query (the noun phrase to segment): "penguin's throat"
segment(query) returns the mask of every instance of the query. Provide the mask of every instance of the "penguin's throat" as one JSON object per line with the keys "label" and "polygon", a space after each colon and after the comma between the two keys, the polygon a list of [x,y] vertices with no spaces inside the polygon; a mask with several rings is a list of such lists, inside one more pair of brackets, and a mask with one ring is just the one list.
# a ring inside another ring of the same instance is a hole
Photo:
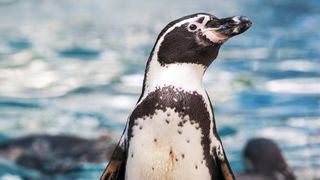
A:
{"label": "penguin's throat", "polygon": [[203,77],[206,67],[202,65],[198,64],[186,63],[177,63],[161,66],[160,63],[152,61],[154,62],[150,62],[149,66],[147,69],[145,83],[144,85],[145,91],[144,93],[148,93],[162,87],[170,86],[187,91],[195,91],[204,90],[203,83]]}

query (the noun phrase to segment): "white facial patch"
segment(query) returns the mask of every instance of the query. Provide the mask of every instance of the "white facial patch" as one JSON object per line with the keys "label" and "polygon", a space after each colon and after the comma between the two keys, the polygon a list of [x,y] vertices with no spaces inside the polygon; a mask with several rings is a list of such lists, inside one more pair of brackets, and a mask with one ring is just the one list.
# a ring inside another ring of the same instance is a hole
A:
{"label": "white facial patch", "polygon": [[216,43],[221,43],[227,40],[228,38],[229,37],[220,34],[214,31],[217,29],[220,29],[218,28],[208,28],[206,29],[205,29],[203,33],[205,37],[211,41],[211,42]]}

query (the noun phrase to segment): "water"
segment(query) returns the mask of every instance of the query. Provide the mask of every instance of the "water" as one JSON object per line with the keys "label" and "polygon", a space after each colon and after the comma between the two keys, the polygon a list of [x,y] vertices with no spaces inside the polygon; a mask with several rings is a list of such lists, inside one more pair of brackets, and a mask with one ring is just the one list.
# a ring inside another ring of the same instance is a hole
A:
{"label": "water", "polygon": [[[0,0],[0,141],[35,133],[66,134],[73,134],[83,137],[97,137],[102,132],[106,131],[120,134],[128,116],[140,94],[145,63],[157,35],[166,23],[179,17],[197,12],[209,12],[220,17],[230,16],[239,14],[249,16],[253,22],[253,27],[245,33],[232,39],[223,46],[217,59],[206,73],[205,82],[209,94],[213,101],[218,127],[233,169],[238,172],[243,169],[241,150],[249,138],[259,136],[272,138],[278,142],[290,164],[298,172],[308,172],[309,177],[320,177],[315,172],[320,166],[320,60],[319,30],[320,4],[318,0],[298,1],[285,0],[255,1],[251,0],[211,1],[144,1],[113,0],[103,1],[93,0],[89,1],[81,0],[55,1],[51,0]],[[18,166],[11,162],[0,160],[0,179],[19,179],[23,176],[39,177],[38,172]],[[52,176],[53,179],[97,179],[106,164],[86,164],[80,170],[63,175]]]}

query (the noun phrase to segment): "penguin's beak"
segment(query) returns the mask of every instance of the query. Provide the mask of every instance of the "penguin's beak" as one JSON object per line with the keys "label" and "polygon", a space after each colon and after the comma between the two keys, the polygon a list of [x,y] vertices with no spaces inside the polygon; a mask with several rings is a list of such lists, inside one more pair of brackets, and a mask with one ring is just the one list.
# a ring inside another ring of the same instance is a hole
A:
{"label": "penguin's beak", "polygon": [[206,25],[207,27],[214,35],[216,37],[221,41],[224,41],[228,39],[229,38],[242,33],[244,32],[251,27],[252,23],[248,17],[244,16],[236,16],[232,17],[219,19],[210,20]]}

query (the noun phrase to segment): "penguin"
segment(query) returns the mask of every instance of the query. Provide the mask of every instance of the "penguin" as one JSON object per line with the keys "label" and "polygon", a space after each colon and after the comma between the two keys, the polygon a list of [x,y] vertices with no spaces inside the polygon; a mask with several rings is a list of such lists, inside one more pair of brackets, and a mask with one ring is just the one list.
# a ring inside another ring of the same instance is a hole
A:
{"label": "penguin", "polygon": [[248,17],[242,16],[237,16],[226,18],[218,18],[213,15],[205,13],[197,13],[180,18],[169,23],[160,33],[149,57],[146,66],[141,96],[128,119],[124,132],[106,168],[101,176],[101,180],[121,179],[132,180],[156,180],[160,179],[173,180],[192,180],[196,179],[207,180],[234,179],[233,173],[228,162],[222,143],[217,133],[212,105],[203,84],[203,76],[206,70],[216,57],[222,44],[232,37],[246,31],[252,24]]}
{"label": "penguin", "polygon": [[249,140],[245,146],[243,154],[245,161],[246,172],[237,175],[235,179],[242,180],[296,180],[297,178],[294,173],[293,169],[289,166],[280,149],[278,145],[271,139],[260,137],[254,138]]}
{"label": "penguin", "polygon": [[[104,134],[98,138],[90,139],[83,138],[71,135],[59,135],[38,134],[34,135],[29,135],[13,139],[1,140],[0,143],[0,158],[1,160],[0,171],[3,169],[1,162],[11,162],[7,164],[16,164],[20,168],[26,168],[35,172],[33,175],[42,175],[44,176],[69,172],[81,168],[84,163],[100,163],[107,160],[111,157],[115,144],[109,135]],[[29,178],[25,177],[22,179],[46,179],[44,178]],[[23,174],[29,177],[28,174]]]}

